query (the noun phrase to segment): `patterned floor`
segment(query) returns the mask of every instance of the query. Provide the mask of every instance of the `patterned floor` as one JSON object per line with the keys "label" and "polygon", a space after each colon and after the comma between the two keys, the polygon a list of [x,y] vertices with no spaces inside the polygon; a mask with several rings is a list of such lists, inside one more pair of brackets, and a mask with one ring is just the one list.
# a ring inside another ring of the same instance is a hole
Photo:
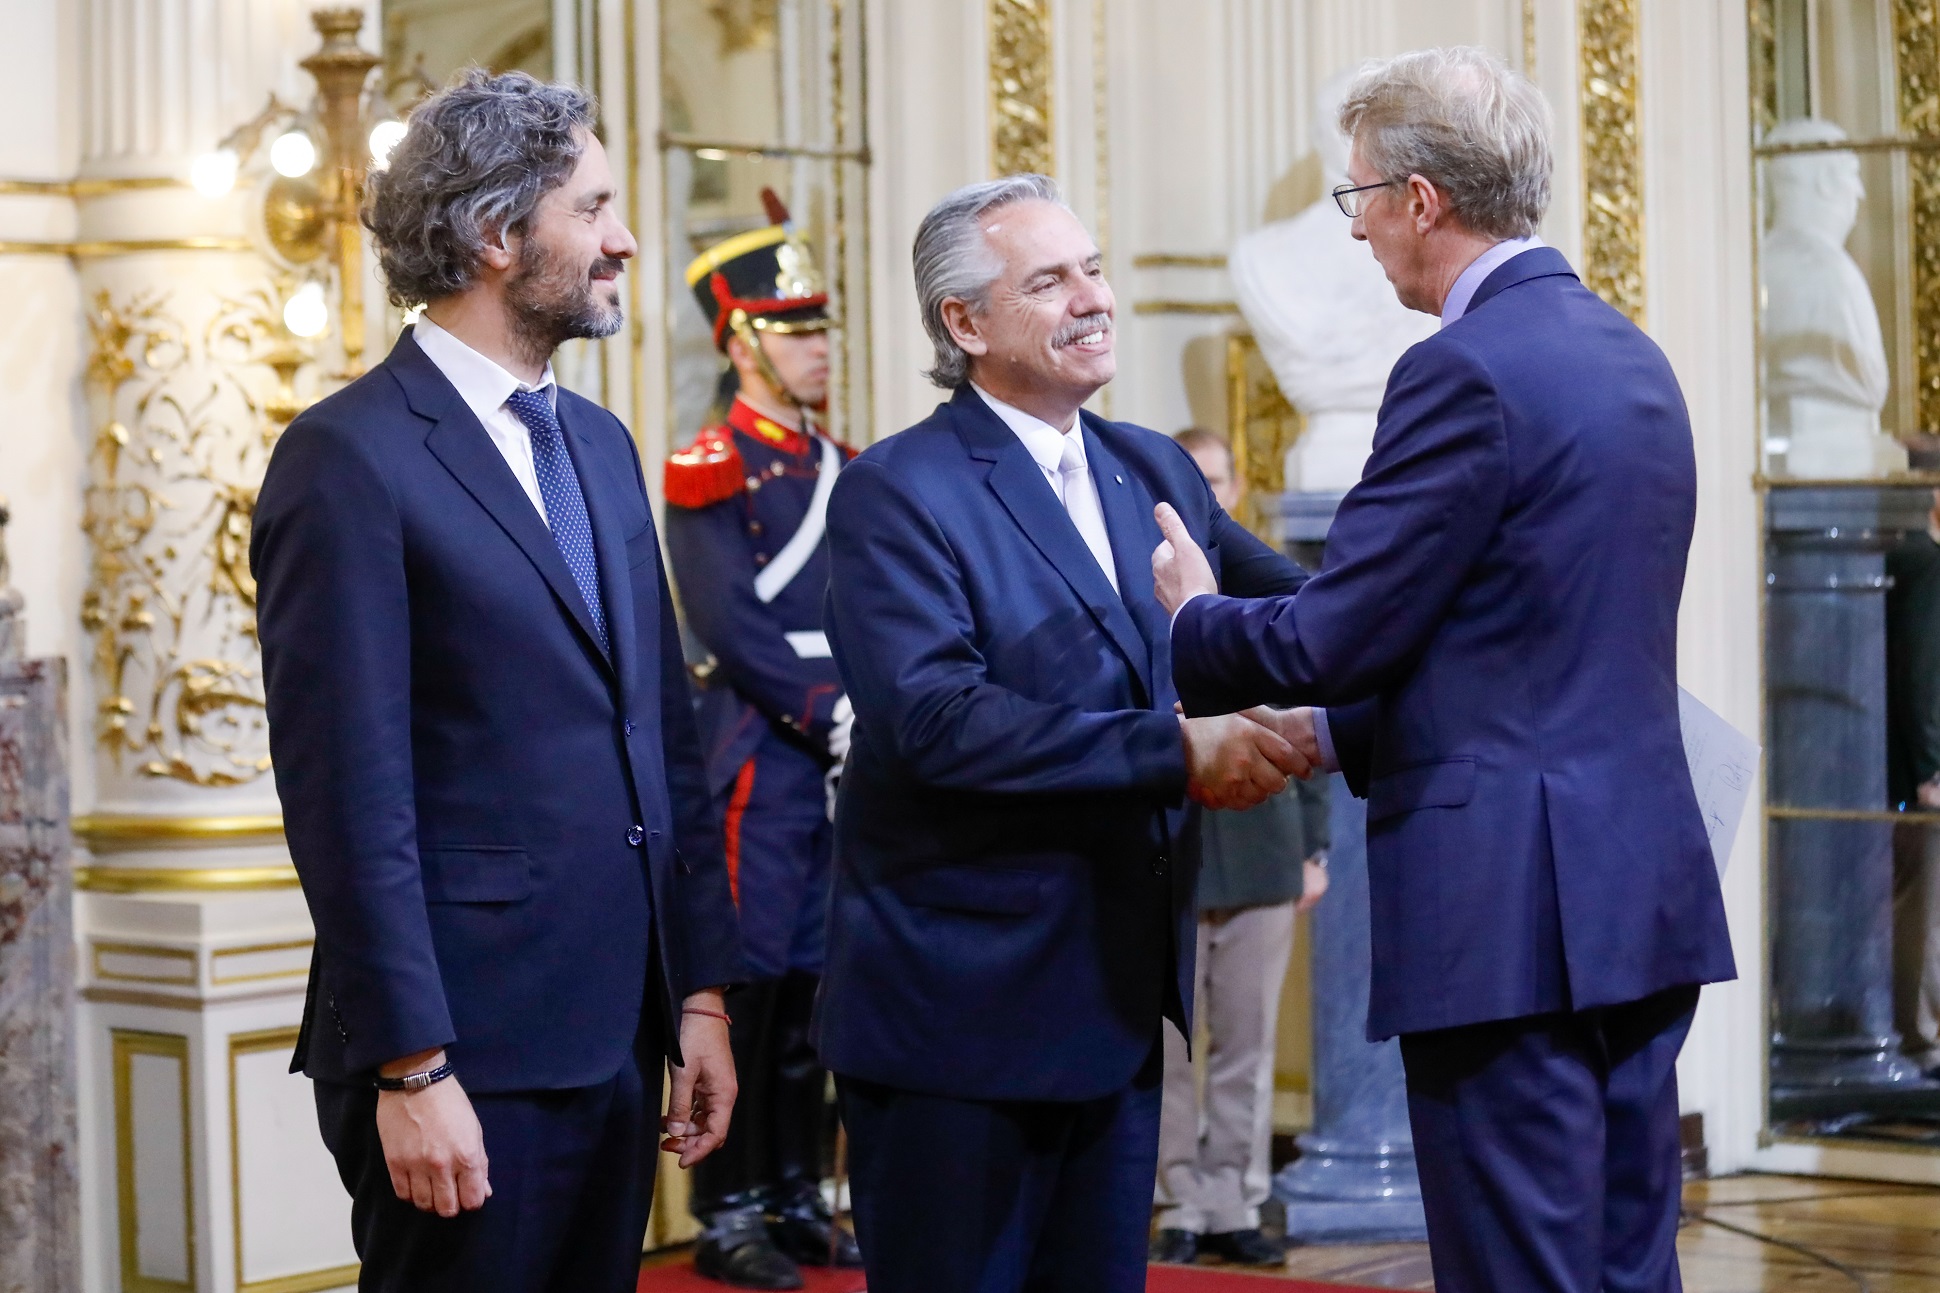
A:
{"label": "patterned floor", "polygon": [[[1748,1175],[1692,1183],[1685,1191],[1686,1208],[1723,1225],[1691,1220],[1680,1233],[1680,1256],[1686,1293],[1839,1293],[1864,1287],[1872,1293],[1940,1293],[1940,1189],[1845,1181]],[[1301,1284],[1430,1291],[1434,1287],[1425,1244],[1293,1249],[1283,1271],[1239,1273],[1207,1264],[1191,1270],[1156,1268],[1150,1293],[1244,1293],[1247,1286],[1295,1293]],[[641,1293],[717,1293],[722,1288],[692,1276],[690,1255],[678,1250],[648,1258],[640,1285]],[[861,1293],[860,1277],[817,1273],[810,1293]],[[1849,1275],[1804,1252],[1763,1242],[1739,1231],[1748,1231],[1807,1249],[1848,1269]]]}
{"label": "patterned floor", "polygon": [[[1686,1207],[1722,1223],[1808,1248],[1859,1273],[1872,1293],[1940,1293],[1940,1189],[1871,1183],[1750,1175],[1693,1183],[1686,1189]],[[1860,1288],[1855,1280],[1799,1252],[1774,1246],[1715,1225],[1687,1223],[1680,1234],[1680,1256],[1686,1293],[1833,1293]],[[1295,1249],[1289,1256],[1286,1275],[1308,1280],[1411,1290],[1434,1289],[1425,1245],[1389,1245],[1376,1247]]]}

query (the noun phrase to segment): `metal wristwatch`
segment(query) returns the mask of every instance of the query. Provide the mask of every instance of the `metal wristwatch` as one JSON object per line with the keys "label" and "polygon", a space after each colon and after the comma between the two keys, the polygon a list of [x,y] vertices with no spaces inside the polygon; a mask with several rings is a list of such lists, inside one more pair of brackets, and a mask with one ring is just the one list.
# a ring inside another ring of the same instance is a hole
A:
{"label": "metal wristwatch", "polygon": [[448,1060],[432,1069],[398,1078],[387,1078],[377,1074],[373,1080],[375,1087],[380,1091],[418,1092],[454,1074],[452,1064]]}

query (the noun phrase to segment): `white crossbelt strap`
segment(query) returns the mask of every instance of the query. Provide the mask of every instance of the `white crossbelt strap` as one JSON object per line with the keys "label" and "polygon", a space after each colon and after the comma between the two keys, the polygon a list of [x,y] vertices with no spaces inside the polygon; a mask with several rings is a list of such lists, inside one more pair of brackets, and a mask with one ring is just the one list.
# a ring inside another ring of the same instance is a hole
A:
{"label": "white crossbelt strap", "polygon": [[799,659],[825,659],[832,658],[832,650],[825,631],[788,631],[783,636]]}
{"label": "white crossbelt strap", "polygon": [[806,514],[796,532],[770,562],[755,575],[754,588],[758,599],[765,604],[771,602],[789,585],[811,558],[825,533],[827,504],[840,468],[840,452],[833,442],[825,439],[823,443],[817,482]]}

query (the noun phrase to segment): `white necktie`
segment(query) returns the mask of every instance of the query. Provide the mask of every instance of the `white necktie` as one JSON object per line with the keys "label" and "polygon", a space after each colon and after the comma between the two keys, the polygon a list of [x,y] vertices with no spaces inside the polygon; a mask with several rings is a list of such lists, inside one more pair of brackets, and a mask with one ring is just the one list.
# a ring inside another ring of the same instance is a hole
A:
{"label": "white necktie", "polygon": [[1063,503],[1071,520],[1116,592],[1118,585],[1113,555],[1099,501],[1080,447],[1072,437],[1066,436],[1059,465]]}

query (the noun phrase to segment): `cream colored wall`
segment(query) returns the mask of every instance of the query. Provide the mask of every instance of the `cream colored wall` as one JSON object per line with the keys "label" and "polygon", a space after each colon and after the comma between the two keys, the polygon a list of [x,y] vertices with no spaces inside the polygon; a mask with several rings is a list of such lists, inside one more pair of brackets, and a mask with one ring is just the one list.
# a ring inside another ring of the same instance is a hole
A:
{"label": "cream colored wall", "polygon": [[[1647,326],[1670,358],[1685,392],[1697,449],[1699,508],[1680,621],[1680,681],[1745,732],[1760,733],[1759,545],[1755,494],[1754,290],[1752,277],[1746,17],[1742,3],[1689,4],[1685,0],[1645,0],[1641,14]],[[1737,983],[1707,989],[1679,1068],[1685,1110],[1703,1112],[1714,1170],[1734,1170],[1752,1161],[1762,1120],[1763,996],[1759,795],[1743,822],[1724,886],[1741,979]]]}

